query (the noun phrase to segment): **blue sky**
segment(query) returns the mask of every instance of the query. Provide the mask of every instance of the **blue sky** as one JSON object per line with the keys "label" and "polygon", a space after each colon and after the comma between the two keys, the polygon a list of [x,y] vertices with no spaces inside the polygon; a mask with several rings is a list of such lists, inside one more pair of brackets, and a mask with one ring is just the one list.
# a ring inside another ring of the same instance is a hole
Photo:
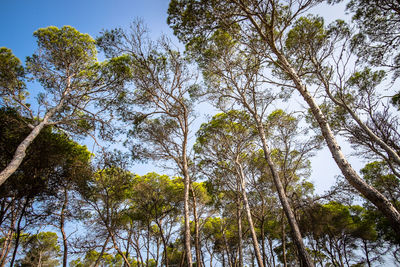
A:
{"label": "blue sky", "polygon": [[31,55],[35,49],[35,40],[32,35],[35,30],[52,25],[59,27],[66,25],[72,26],[81,32],[90,34],[92,37],[96,37],[102,29],[109,29],[117,27],[126,27],[135,18],[142,18],[149,28],[154,36],[158,36],[162,32],[168,34],[172,32],[168,27],[166,22],[168,5],[169,1],[164,0],[69,0],[1,0],[0,23],[0,46],[4,46],[12,49],[15,55],[24,61],[25,57]]}
{"label": "blue sky", "polygon": [[[0,0],[1,5],[0,18],[0,47],[5,47],[10,48],[19,59],[24,63],[26,57],[32,55],[36,48],[36,41],[33,36],[33,32],[40,28],[51,26],[61,27],[65,25],[72,26],[82,33],[87,33],[94,37],[98,36],[103,29],[111,29],[117,27],[128,27],[131,22],[137,18],[142,19],[149,29],[151,37],[155,39],[159,37],[162,33],[172,36],[172,30],[170,30],[166,22],[167,18],[167,12],[169,1],[165,0],[72,0]],[[152,164],[136,164],[132,169],[133,172],[143,174],[152,171],[161,171]],[[29,90],[31,93],[31,104],[36,102],[33,98],[35,95],[34,91],[39,91],[41,87],[36,83],[29,83]],[[93,149],[93,141],[86,139],[83,143],[87,145],[89,150]]]}
{"label": "blue sky", "polygon": [[[1,5],[0,18],[0,47],[4,46],[12,49],[13,53],[24,62],[26,56],[32,55],[36,48],[35,40],[32,34],[37,29],[53,25],[59,27],[66,25],[72,26],[81,32],[90,34],[93,38],[98,36],[102,29],[111,29],[117,27],[126,27],[136,18],[141,18],[150,30],[152,37],[157,38],[162,33],[173,35],[166,22],[169,0],[62,0],[0,0]],[[334,181],[333,177],[339,172],[328,151],[325,149],[313,159],[313,173],[312,177],[318,192],[328,189]],[[324,6],[312,11],[322,16],[329,22],[338,18],[343,18],[344,4],[333,6]],[[151,164],[138,164],[133,167],[133,171],[142,174],[151,171],[160,171]]]}

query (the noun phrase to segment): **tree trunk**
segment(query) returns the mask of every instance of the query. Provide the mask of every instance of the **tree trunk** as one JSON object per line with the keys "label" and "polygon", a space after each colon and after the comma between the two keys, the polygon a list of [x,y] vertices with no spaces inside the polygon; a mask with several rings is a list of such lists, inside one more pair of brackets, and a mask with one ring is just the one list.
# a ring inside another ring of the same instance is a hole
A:
{"label": "tree trunk", "polygon": [[157,221],[156,222],[158,227],[159,227],[162,240],[164,249],[164,253],[162,254],[164,254],[165,262],[165,267],[168,267],[169,265],[168,259],[168,255],[167,248],[168,250],[168,245],[163,232],[161,226],[161,222]]}
{"label": "tree trunk", "polygon": [[300,260],[302,266],[313,267],[314,265],[309,255],[303,242],[300,230],[295,217],[294,213],[291,208],[287,197],[285,193],[282,182],[277,171],[274,163],[271,158],[269,148],[267,143],[263,124],[260,120],[257,115],[254,114],[257,125],[259,135],[262,142],[264,156],[270,169],[273,180],[278,193],[279,198],[287,218],[293,234],[294,243],[295,243],[301,259]]}
{"label": "tree trunk", "polygon": [[238,180],[237,185],[237,200],[236,198],[237,204],[237,215],[238,235],[238,240],[239,260],[239,267],[243,267],[243,244],[242,246],[243,240],[242,227],[241,212],[242,208],[241,206],[241,202],[240,191],[241,193],[240,187],[240,183]]}
{"label": "tree trunk", "polygon": [[13,199],[12,202],[11,220],[11,224],[8,232],[4,241],[2,251],[0,257],[0,267],[4,267],[6,263],[6,260],[10,250],[12,244],[13,238],[13,236],[15,232],[15,225],[17,218],[17,209],[15,209],[15,199]]}
{"label": "tree trunk", "polygon": [[9,230],[7,234],[5,239],[0,257],[0,267],[4,267],[5,266],[7,257],[12,244],[12,242],[14,231],[12,230],[14,227],[15,222]]}
{"label": "tree trunk", "polygon": [[110,237],[110,234],[108,234],[106,239],[102,247],[102,249],[94,264],[94,267],[97,267],[99,265],[101,258],[102,257],[104,253]]}
{"label": "tree trunk", "polygon": [[373,187],[369,185],[360,177],[347,160],[338,144],[334,135],[325,117],[312,95],[307,90],[305,86],[296,72],[287,60],[285,56],[276,48],[274,44],[269,43],[270,47],[278,58],[282,70],[286,72],[294,83],[298,91],[309,106],[314,118],[315,118],[319,125],[323,136],[334,159],[347,181],[367,199],[373,203],[389,220],[397,236],[400,236],[400,214],[393,205],[386,197]]}
{"label": "tree trunk", "polygon": [[190,185],[191,193],[192,191],[193,210],[194,221],[195,231],[195,240],[196,260],[196,266],[198,267],[202,267],[201,254],[200,240],[199,225],[199,219],[197,215],[197,203],[195,191],[192,185]]}
{"label": "tree trunk", "polygon": [[241,190],[242,195],[245,209],[249,224],[251,234],[253,243],[254,250],[258,264],[259,267],[264,267],[264,266],[259,246],[256,233],[255,231],[251,213],[251,210],[248,202],[246,190],[245,179],[243,170],[242,166],[236,157],[235,162],[235,163],[237,167],[237,171],[240,178],[240,182]]}
{"label": "tree trunk", "polygon": [[26,151],[29,146],[34,140],[38,135],[44,127],[46,125],[47,121],[44,120],[41,122],[36,126],[35,126],[28,136],[20,143],[15,152],[12,160],[11,161],[3,171],[1,171],[0,176],[0,185],[2,185],[18,168],[22,162],[26,155]]}
{"label": "tree trunk", "polygon": [[15,262],[16,255],[19,245],[20,238],[21,232],[21,222],[24,215],[30,199],[28,198],[27,198],[24,204],[19,218],[17,224],[16,238],[12,258],[10,262],[10,267],[12,267],[14,264],[14,260]]}
{"label": "tree trunk", "polygon": [[131,267],[131,266],[128,260],[123,252],[121,251],[116,242],[114,234],[110,231],[109,232],[109,233],[113,243],[115,249],[118,253],[123,259],[125,264],[129,267]]}
{"label": "tree trunk", "polygon": [[367,245],[367,241],[365,240],[363,240],[363,247],[365,252],[366,258],[366,260],[368,267],[371,267],[371,262],[369,256],[369,250]]}
{"label": "tree trunk", "polygon": [[45,115],[43,119],[39,124],[35,126],[27,137],[20,143],[15,152],[13,158],[10,163],[9,162],[7,166],[0,174],[0,186],[17,170],[26,155],[26,151],[29,146],[34,140],[45,126],[47,125],[48,121],[57,111],[61,109],[64,103],[66,95],[68,95],[71,90],[70,85],[70,78],[68,78],[67,87],[61,98],[60,102],[55,107],[50,109]]}
{"label": "tree trunk", "polygon": [[67,207],[68,203],[68,194],[67,189],[68,188],[64,187],[64,201],[61,209],[60,216],[60,230],[62,234],[63,244],[63,267],[67,267],[68,249],[67,238],[64,227],[65,225],[65,211]]}
{"label": "tree trunk", "polygon": [[185,241],[184,239],[185,245],[186,256],[187,262],[187,266],[192,267],[191,241],[190,222],[189,198],[190,183],[190,179],[189,175],[187,158],[186,151],[186,140],[183,145],[182,156],[183,165],[182,168],[184,179],[184,223],[185,227],[184,232]]}
{"label": "tree trunk", "polygon": [[286,239],[284,223],[285,223],[284,220],[283,214],[282,213],[281,220],[281,227],[282,243],[282,251],[283,261],[284,267],[287,267],[287,263],[286,250]]}

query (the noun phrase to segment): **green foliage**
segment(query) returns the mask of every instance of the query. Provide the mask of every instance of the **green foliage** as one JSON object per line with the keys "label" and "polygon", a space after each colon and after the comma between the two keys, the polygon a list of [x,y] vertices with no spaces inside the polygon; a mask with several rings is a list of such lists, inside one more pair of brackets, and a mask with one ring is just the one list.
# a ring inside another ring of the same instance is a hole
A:
{"label": "green foliage", "polygon": [[370,1],[366,0],[352,0],[348,3],[347,8],[353,15],[353,20],[357,25],[359,30],[358,34],[354,37],[353,44],[358,55],[363,61],[371,64],[374,66],[383,66],[388,67],[394,71],[394,78],[399,77],[400,57],[399,50],[398,48],[400,43],[398,30],[400,23],[400,19],[399,5],[398,1],[392,0],[386,1],[374,0]]}
{"label": "green foliage", "polygon": [[[17,104],[14,102],[21,101],[23,104],[27,95],[26,86],[24,81],[25,77],[25,71],[19,59],[15,57],[10,49],[4,47],[0,47],[0,96],[2,100],[4,105],[10,105]],[[15,98],[11,97],[15,95]]]}
{"label": "green foliage", "polygon": [[[56,194],[58,187],[65,181],[72,180],[78,183],[79,180],[90,175],[91,169],[89,164],[92,154],[87,150],[86,146],[82,146],[73,141],[65,134],[56,130],[51,127],[47,127],[41,132],[28,149],[25,158],[17,172],[0,187],[0,194],[2,197],[11,196],[17,196],[21,197],[26,196],[33,197],[40,194],[49,195]],[[30,132],[30,128],[26,126],[28,119],[22,117],[13,109],[0,109],[0,147],[0,167],[3,169],[12,158],[15,148],[25,137]]]}
{"label": "green foliage", "polygon": [[133,220],[143,221],[143,224],[161,220],[167,216],[176,217],[178,216],[183,205],[182,201],[183,187],[183,182],[181,178],[170,179],[167,175],[159,175],[155,173],[149,173],[142,176],[135,176],[132,188],[131,203],[131,210],[130,212]]}
{"label": "green foliage", "polygon": [[53,232],[40,232],[40,233],[32,235],[23,236],[22,245],[25,254],[22,259],[17,261],[17,266],[22,267],[44,266],[53,267],[59,266],[60,247],[57,241],[57,234]]}
{"label": "green foliage", "polygon": [[[98,262],[99,266],[110,267],[120,267],[124,266],[124,261],[122,257],[118,254],[113,255],[108,253],[103,253]],[[79,258],[75,260],[71,261],[70,266],[73,267],[80,267],[93,266],[93,265],[96,261],[100,255],[100,253],[96,251],[88,251],[83,259]],[[141,266],[140,263],[133,259],[129,258],[129,262],[132,267],[137,267]],[[148,267],[156,267],[150,263]]]}
{"label": "green foliage", "polygon": [[[399,209],[400,207],[400,183],[399,178],[394,175],[392,171],[389,167],[385,162],[376,161],[367,164],[360,171],[366,181],[387,197],[388,200],[391,201],[394,206]],[[387,219],[374,207],[366,203],[367,210],[368,209],[370,218],[376,222],[380,237],[385,239],[394,244],[400,244],[400,240],[393,231]]]}
{"label": "green foliage", "polygon": [[80,71],[84,72],[87,68],[92,66],[96,62],[97,54],[95,44],[95,40],[87,34],[83,34],[70,26],[64,26],[60,29],[54,26],[49,26],[51,27],[42,28],[34,32],[34,35],[37,39],[37,43],[40,54],[37,54],[32,58],[28,59],[28,67],[34,71],[40,71],[34,60],[39,55],[45,64],[52,67],[57,71],[67,71],[71,70],[79,75]]}
{"label": "green foliage", "polygon": [[305,54],[309,54],[314,55],[320,49],[321,49],[326,41],[327,34],[324,28],[324,22],[322,18],[314,15],[310,15],[306,17],[300,17],[293,25],[287,36],[285,43],[288,53]]}

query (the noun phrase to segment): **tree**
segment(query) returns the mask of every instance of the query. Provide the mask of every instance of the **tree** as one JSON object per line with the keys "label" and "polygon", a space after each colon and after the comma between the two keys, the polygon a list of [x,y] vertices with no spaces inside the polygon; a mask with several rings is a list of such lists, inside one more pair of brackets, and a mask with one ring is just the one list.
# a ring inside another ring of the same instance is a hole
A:
{"label": "tree", "polygon": [[[359,32],[354,36],[353,45],[360,59],[361,60],[374,66],[383,67],[387,67],[390,71],[394,71],[394,80],[399,76],[400,58],[398,47],[400,43],[400,33],[398,30],[400,23],[400,6],[398,2],[391,0],[379,1],[351,0],[347,5],[347,10],[353,13],[353,21],[357,25]],[[398,105],[398,94],[393,99]]]}
{"label": "tree", "polygon": [[132,197],[131,198],[132,203],[131,207],[130,216],[134,219],[142,222],[150,227],[150,225],[157,227],[156,235],[158,233],[161,238],[163,245],[163,257],[165,266],[169,266],[170,255],[168,253],[169,245],[172,241],[173,229],[176,227],[179,220],[179,214],[182,207],[182,202],[181,197],[183,189],[183,185],[182,180],[178,178],[172,179],[165,175],[159,175],[155,173],[149,173],[143,176],[136,176],[134,181]]}
{"label": "tree", "polygon": [[[264,74],[268,71],[267,64],[263,54],[257,54],[252,50],[258,47],[246,47],[236,40],[225,29],[217,29],[206,42],[198,41],[188,45],[192,50],[193,56],[196,57],[203,69],[203,74],[208,86],[208,92],[218,105],[224,109],[228,106],[237,104],[244,110],[251,115],[251,118],[257,130],[267,164],[270,169],[278,194],[294,235],[296,244],[303,262],[308,265],[312,265],[308,256],[293,212],[284,191],[281,178],[271,156],[271,149],[268,144],[266,131],[264,121],[267,110],[273,101],[279,98],[282,92],[274,92],[263,88],[264,82],[270,80]],[[255,42],[249,41],[252,45]],[[176,3],[171,2],[171,6]]]}
{"label": "tree", "polygon": [[[249,120],[249,115],[243,112],[235,111],[230,111],[227,113],[221,113],[214,116],[210,122],[202,124],[197,134],[197,141],[195,145],[195,150],[203,163],[203,165],[207,165],[214,172],[210,175],[215,179],[214,176],[217,172],[223,173],[223,179],[229,177],[228,173],[231,172],[236,179],[237,188],[231,186],[230,190],[237,192],[236,203],[238,226],[239,266],[243,266],[242,231],[240,210],[242,209],[242,198],[245,207],[247,218],[252,236],[253,246],[259,265],[263,267],[263,262],[261,258],[261,254],[252,218],[247,194],[246,181],[246,176],[244,172],[244,162],[255,146],[254,139],[256,135],[256,129],[248,124]],[[230,181],[224,181],[226,184]]]}
{"label": "tree", "polygon": [[174,162],[180,174],[184,180],[184,209],[185,231],[185,249],[188,266],[192,265],[190,229],[189,198],[190,181],[189,170],[189,151],[188,144],[190,133],[190,126],[194,117],[194,105],[197,99],[196,75],[191,71],[188,60],[181,55],[178,51],[174,51],[169,41],[165,37],[156,43],[149,39],[146,31],[140,23],[136,22],[131,25],[131,32],[126,32],[120,28],[110,31],[105,31],[97,41],[108,56],[125,55],[131,59],[132,81],[134,86],[125,92],[125,104],[122,109],[120,105],[117,110],[122,111],[122,118],[127,122],[133,124],[131,134],[134,153],[138,154],[140,143],[143,149],[141,156],[158,160],[162,159]]}
{"label": "tree", "polygon": [[[14,241],[14,258],[19,245],[20,236],[23,230],[33,229],[37,224],[42,223],[48,214],[41,207],[56,199],[58,194],[63,188],[66,183],[77,182],[78,178],[83,179],[91,169],[89,163],[91,155],[84,146],[79,145],[73,141],[65,134],[56,130],[50,126],[46,126],[39,134],[26,151],[26,156],[19,168],[0,188],[1,201],[0,222],[3,236],[6,240],[3,247],[0,262],[2,267]],[[21,116],[13,109],[0,109],[0,147],[0,168],[4,167],[13,156],[15,146],[23,140],[30,129],[26,124],[30,120]],[[61,219],[57,216],[53,220]],[[65,244],[63,250],[67,250]]]}
{"label": "tree", "polygon": [[[289,37],[289,33],[299,16],[321,1],[297,1],[291,2],[287,5],[277,1],[251,1],[233,0],[231,1],[172,1],[169,10],[169,23],[174,29],[175,34],[193,48],[201,50],[212,35],[222,29],[228,33],[234,41],[241,44],[255,55],[259,56],[261,62],[265,62],[264,66],[268,67],[275,75],[276,80],[270,76],[264,81],[280,86],[297,90],[309,107],[312,115],[317,122],[323,136],[336,163],[349,183],[378,208],[390,221],[396,232],[400,232],[400,212],[378,191],[369,185],[360,177],[347,160],[337,142],[326,117],[306,85],[312,76],[309,72],[309,61],[299,65],[291,58],[296,56],[286,49],[286,41]],[[321,48],[321,43],[313,32],[311,35],[301,35],[305,38],[299,39],[299,46],[305,48],[309,47],[316,48]]]}
{"label": "tree", "polygon": [[[102,250],[95,263],[98,264],[105,252],[106,246],[110,239],[113,245],[113,249],[121,256],[125,264],[130,267],[129,252],[129,246],[130,240],[122,237],[125,230],[131,231],[131,228],[124,229],[126,214],[129,210],[129,199],[132,194],[132,190],[134,179],[134,175],[127,171],[115,166],[110,166],[99,170],[89,179],[82,184],[80,190],[83,200],[83,208],[89,213],[90,217],[86,222],[95,226],[99,230],[95,233],[97,239],[105,240]],[[123,252],[123,242],[127,243],[128,249]]]}
{"label": "tree", "polygon": [[25,254],[24,258],[18,261],[17,266],[24,267],[43,266],[47,266],[52,267],[59,266],[59,260],[57,259],[60,255],[60,247],[57,241],[57,234],[52,232],[41,232],[34,235],[30,235],[24,236],[23,247]]}
{"label": "tree", "polygon": [[[0,185],[4,183],[8,177],[16,171],[25,157],[27,148],[44,128],[49,125],[55,125],[72,133],[81,134],[93,130],[96,124],[102,123],[106,124],[107,119],[100,114],[107,109],[105,103],[115,101],[117,94],[110,88],[116,88],[123,84],[125,78],[129,75],[129,71],[126,67],[126,58],[120,57],[101,63],[97,62],[97,53],[94,40],[88,34],[82,34],[72,27],[66,26],[60,29],[54,26],[37,30],[34,35],[37,39],[38,51],[26,60],[26,70],[8,48],[1,48],[0,53],[0,90],[0,94],[3,106],[15,107],[31,121],[26,124],[32,129],[16,148],[14,155],[0,174]],[[26,74],[41,84],[45,92],[39,94],[38,98],[39,110],[37,114],[26,100],[27,92],[24,80]]]}

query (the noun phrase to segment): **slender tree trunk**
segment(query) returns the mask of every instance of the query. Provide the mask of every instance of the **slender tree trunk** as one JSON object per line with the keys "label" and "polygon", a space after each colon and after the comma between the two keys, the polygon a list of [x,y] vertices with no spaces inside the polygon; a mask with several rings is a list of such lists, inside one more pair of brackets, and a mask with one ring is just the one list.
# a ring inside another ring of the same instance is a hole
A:
{"label": "slender tree trunk", "polygon": [[148,223],[147,226],[147,245],[146,260],[146,267],[148,267],[149,260],[150,246],[150,223]]}
{"label": "slender tree trunk", "polygon": [[269,247],[271,255],[273,267],[276,267],[275,262],[275,257],[273,249],[273,243],[271,239],[268,240],[269,244]]}
{"label": "slender tree trunk", "polygon": [[68,95],[71,90],[70,85],[70,79],[69,77],[67,83],[67,88],[64,93],[59,103],[55,107],[50,109],[45,115],[43,119],[39,124],[35,126],[27,137],[20,143],[15,152],[13,158],[10,162],[5,169],[0,172],[0,185],[2,185],[18,168],[26,155],[26,151],[29,146],[39,134],[43,128],[47,125],[48,121],[57,111],[61,109],[65,101],[65,97]]}
{"label": "slender tree trunk", "polygon": [[[157,222],[159,221],[156,222],[160,230],[160,232],[163,244],[164,250],[164,257],[165,267],[168,267],[169,266],[168,255],[167,248],[168,250],[168,244],[161,227],[161,222]],[[161,263],[162,265],[162,262]]]}
{"label": "slender tree trunk", "polygon": [[[126,258],[129,258],[129,251],[131,242],[130,242],[132,234],[132,231],[133,227],[131,222],[130,224],[129,233],[127,237],[127,243],[126,250],[125,254]],[[124,264],[124,267],[126,267],[126,264]]]}
{"label": "slender tree trunk", "polygon": [[300,230],[295,217],[294,213],[291,208],[282,183],[277,170],[274,163],[271,158],[269,148],[266,139],[264,127],[261,121],[256,114],[252,114],[255,118],[257,125],[259,135],[262,143],[264,155],[272,175],[273,180],[278,193],[279,198],[291,228],[293,235],[294,243],[295,243],[301,259],[300,261],[302,266],[309,267],[315,267],[309,255],[303,242]]}
{"label": "slender tree trunk", "polygon": [[1,171],[0,176],[0,185],[1,185],[15,172],[22,162],[26,155],[26,151],[28,147],[34,140],[45,126],[48,120],[44,120],[41,122],[36,126],[34,128],[26,138],[20,143],[15,152],[12,160],[11,161],[3,171]]}
{"label": "slender tree trunk", "polygon": [[179,267],[183,267],[184,266],[185,258],[186,258],[185,251],[182,253],[180,264]]}
{"label": "slender tree trunk", "polygon": [[62,234],[63,244],[63,267],[67,267],[68,257],[68,249],[67,236],[64,228],[65,224],[65,211],[67,207],[68,203],[68,194],[67,187],[64,187],[64,201],[61,209],[60,216],[60,230]]}
{"label": "slender tree trunk", "polygon": [[13,235],[15,232],[15,224],[17,219],[16,214],[17,216],[17,209],[15,209],[15,201],[13,198],[12,203],[11,220],[11,224],[8,232],[4,241],[2,251],[0,257],[0,267],[4,267],[6,263],[6,260],[10,250],[12,243],[13,239]]}
{"label": "slender tree trunk", "polygon": [[140,263],[138,265],[143,267],[144,266],[144,262],[140,249],[139,241],[140,237],[139,231],[141,230],[138,230],[137,235],[134,235],[135,243],[136,257]]}
{"label": "slender tree trunk", "polygon": [[254,250],[257,261],[259,267],[264,267],[259,245],[252,218],[250,206],[247,197],[246,189],[245,178],[242,166],[239,161],[236,157],[235,162],[235,163],[237,167],[238,174],[240,178],[241,191],[243,199],[245,209],[248,220],[252,238]]}
{"label": "slender tree trunk", "polygon": [[303,84],[296,72],[287,60],[285,56],[276,48],[274,44],[270,44],[270,46],[278,58],[283,71],[287,73],[294,83],[298,91],[309,106],[314,118],[315,118],[318,123],[321,130],[322,134],[335,161],[344,176],[351,185],[356,189],[366,198],[374,204],[389,220],[397,236],[400,236],[400,213],[385,196],[373,187],[369,185],[360,177],[347,160],[338,144],[334,135],[324,115],[313,97]]}
{"label": "slender tree trunk", "polygon": [[367,245],[367,243],[364,239],[363,242],[363,247],[365,252],[366,258],[366,260],[368,267],[371,267],[371,263],[369,257],[369,251]]}
{"label": "slender tree trunk", "polygon": [[102,249],[96,260],[94,264],[94,267],[97,267],[99,264],[102,257],[104,253],[110,237],[110,234],[108,234],[106,239],[102,247]]}
{"label": "slender tree trunk", "polygon": [[[260,227],[261,242],[262,256],[264,266],[266,266],[268,261],[267,260],[266,250],[265,245],[265,239],[264,222],[264,217],[262,216]],[[263,213],[261,214],[264,214],[264,210],[263,208]]]}
{"label": "slender tree trunk", "polygon": [[21,222],[24,215],[30,199],[28,198],[27,198],[24,204],[19,218],[17,224],[16,238],[12,258],[10,262],[10,267],[14,266],[14,262],[16,257],[16,255],[19,245],[20,238],[21,232]]}
{"label": "slender tree trunk", "polygon": [[281,227],[282,243],[282,249],[283,261],[284,267],[287,267],[287,263],[286,250],[286,236],[284,224],[284,218],[282,213],[281,220]]}
{"label": "slender tree trunk", "polygon": [[227,256],[228,265],[231,267],[232,267],[232,263],[231,254],[228,243],[227,238],[226,240],[225,230],[223,230],[223,237],[225,245],[225,249]]}
{"label": "slender tree trunk", "polygon": [[237,195],[236,199],[237,203],[237,215],[238,235],[238,240],[239,260],[239,267],[243,267],[243,244],[242,246],[243,240],[242,226],[241,211],[242,209],[241,204],[241,199],[240,194],[241,190],[240,189],[240,184],[238,180],[237,185]]}
{"label": "slender tree trunk", "polygon": [[14,223],[8,232],[5,239],[0,257],[0,267],[4,267],[5,266],[7,257],[12,244],[12,239],[14,233],[15,232],[11,229],[14,228]]}
{"label": "slender tree trunk", "polygon": [[113,243],[115,249],[118,253],[123,259],[125,264],[129,267],[131,267],[131,266],[128,259],[126,258],[125,254],[121,251],[116,242],[114,234],[110,231],[109,232],[109,233]]}
{"label": "slender tree trunk", "polygon": [[196,265],[197,267],[201,267],[202,266],[201,255],[200,238],[199,227],[199,219],[197,213],[197,203],[195,191],[193,188],[193,187],[190,183],[190,188],[192,193],[193,209],[194,222],[195,230],[195,240],[196,260]]}
{"label": "slender tree trunk", "polygon": [[190,222],[189,196],[190,184],[190,179],[188,170],[188,166],[186,152],[186,147],[184,147],[183,155],[182,159],[183,161],[183,165],[184,187],[184,222],[185,228],[184,230],[186,258],[188,266],[191,267],[192,265],[191,243]]}

